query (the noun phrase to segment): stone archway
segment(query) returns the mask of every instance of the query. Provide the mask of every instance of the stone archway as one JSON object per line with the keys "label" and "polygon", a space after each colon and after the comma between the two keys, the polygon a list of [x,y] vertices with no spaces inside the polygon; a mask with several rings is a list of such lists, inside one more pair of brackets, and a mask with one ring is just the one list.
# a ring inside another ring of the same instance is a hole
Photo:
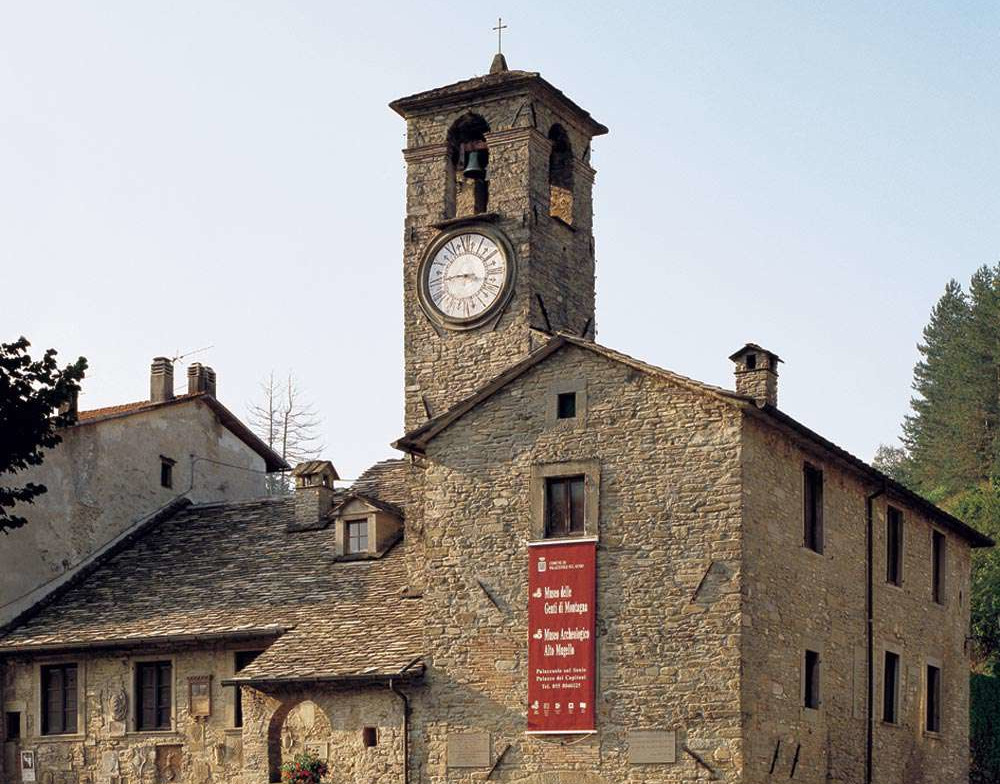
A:
{"label": "stone archway", "polygon": [[332,727],[328,717],[321,707],[309,699],[285,701],[274,713],[269,723],[267,737],[269,782],[281,782],[281,764],[308,750],[315,753],[324,760],[328,758]]}

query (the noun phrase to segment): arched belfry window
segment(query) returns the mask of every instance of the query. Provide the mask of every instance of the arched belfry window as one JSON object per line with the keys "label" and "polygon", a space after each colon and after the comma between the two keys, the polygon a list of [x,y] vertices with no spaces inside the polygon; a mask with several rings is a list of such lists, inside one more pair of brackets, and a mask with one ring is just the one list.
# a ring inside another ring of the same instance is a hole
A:
{"label": "arched belfry window", "polygon": [[570,225],[573,223],[573,153],[567,133],[561,125],[555,123],[549,131],[548,137],[552,145],[549,161],[550,215]]}
{"label": "arched belfry window", "polygon": [[490,129],[484,118],[474,114],[466,114],[453,124],[448,135],[450,161],[446,199],[446,217],[459,217],[481,213],[488,211],[489,184],[488,179],[489,152],[485,137]]}

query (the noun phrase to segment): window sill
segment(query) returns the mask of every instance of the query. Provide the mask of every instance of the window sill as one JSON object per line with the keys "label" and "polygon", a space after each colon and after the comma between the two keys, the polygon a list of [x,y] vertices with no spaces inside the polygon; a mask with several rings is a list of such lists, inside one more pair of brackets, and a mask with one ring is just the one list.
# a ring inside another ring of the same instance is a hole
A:
{"label": "window sill", "polygon": [[886,587],[901,593],[905,593],[904,586],[902,583],[898,584],[887,581],[882,584]]}
{"label": "window sill", "polygon": [[818,551],[811,548],[804,544],[800,546],[801,550],[814,556],[822,558],[825,558],[825,555],[823,551]]}
{"label": "window sill", "polygon": [[881,718],[880,722],[880,726],[887,728],[893,728],[898,729],[902,728],[902,724],[897,721],[889,721]]}
{"label": "window sill", "polygon": [[814,722],[818,721],[821,715],[821,708],[810,708],[802,705],[801,710],[801,716],[805,719]]}
{"label": "window sill", "polygon": [[23,743],[27,740],[36,743],[49,743],[53,742],[78,743],[86,739],[86,734],[63,734],[41,735],[34,736],[30,738],[25,738],[15,741],[6,741],[11,742]]}
{"label": "window sill", "polygon": [[243,729],[242,727],[231,727],[223,729],[224,735],[231,736],[242,737]]}
{"label": "window sill", "polygon": [[530,541],[528,546],[538,546],[585,542],[598,542],[598,537],[592,534],[584,533],[584,534],[560,537],[550,537]]}
{"label": "window sill", "polygon": [[923,737],[927,738],[932,740],[943,741],[943,736],[941,732],[931,731],[927,730],[923,730]]}
{"label": "window sill", "polygon": [[175,737],[182,740],[183,736],[179,731],[173,729],[168,730],[130,730],[125,733],[127,737],[136,738],[143,737],[158,738]]}

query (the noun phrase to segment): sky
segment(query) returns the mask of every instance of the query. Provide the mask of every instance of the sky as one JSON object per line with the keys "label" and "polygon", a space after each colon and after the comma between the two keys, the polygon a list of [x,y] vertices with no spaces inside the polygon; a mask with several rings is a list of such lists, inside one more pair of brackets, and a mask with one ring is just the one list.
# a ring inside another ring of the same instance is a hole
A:
{"label": "sky", "polygon": [[84,354],[90,363],[81,409],[148,398],[149,360],[212,346],[177,363],[178,386],[190,360],[215,367],[220,401],[242,416],[268,372],[293,373],[322,418],[323,453],[346,479],[394,453],[388,444],[402,433],[402,244],[405,128],[388,101],[486,72],[496,47],[495,19],[505,18],[504,51],[511,68],[537,71],[611,129],[594,143],[598,342],[697,379],[732,388],[731,352],[751,340],[781,355],[780,407],[863,459],[899,437],[922,327],[950,277],[966,283],[976,267],[1000,261],[1000,10],[993,2],[650,2],[358,3],[257,1],[0,3],[0,342],[26,335],[38,351],[54,346],[65,361]]}

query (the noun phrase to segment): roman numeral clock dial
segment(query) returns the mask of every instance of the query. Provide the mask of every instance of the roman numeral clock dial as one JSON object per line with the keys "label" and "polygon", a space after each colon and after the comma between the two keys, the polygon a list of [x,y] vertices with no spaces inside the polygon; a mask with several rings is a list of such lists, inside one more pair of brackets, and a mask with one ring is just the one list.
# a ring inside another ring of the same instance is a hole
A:
{"label": "roman numeral clock dial", "polygon": [[513,287],[513,259],[506,242],[500,234],[492,230],[477,229],[442,235],[428,249],[420,269],[420,301],[427,315],[444,326],[456,329],[469,329],[482,324],[500,310],[509,298]]}

